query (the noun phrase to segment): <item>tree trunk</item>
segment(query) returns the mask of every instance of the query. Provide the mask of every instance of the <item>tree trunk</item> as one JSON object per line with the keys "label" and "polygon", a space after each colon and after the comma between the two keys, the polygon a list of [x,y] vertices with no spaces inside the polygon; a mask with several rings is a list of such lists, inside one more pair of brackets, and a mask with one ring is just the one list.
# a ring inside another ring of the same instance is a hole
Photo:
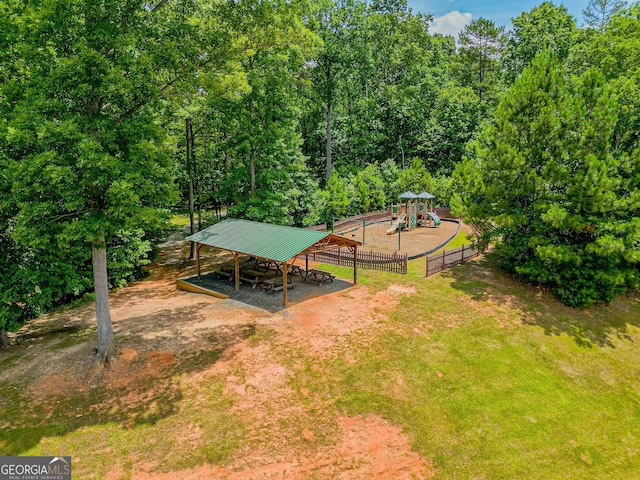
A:
{"label": "tree trunk", "polygon": [[10,344],[6,330],[2,329],[0,331],[0,349],[5,348],[9,348]]}
{"label": "tree trunk", "polygon": [[[192,157],[192,141],[191,137],[192,133],[191,126],[191,120],[187,118],[185,121],[186,139],[186,158],[188,170],[188,185],[189,205],[190,227],[190,234],[192,235],[196,233],[195,229],[194,210],[194,197],[193,180]],[[196,247],[195,242],[191,242],[189,259],[192,260],[195,258],[195,249]]]}
{"label": "tree trunk", "polygon": [[96,352],[97,360],[105,363],[109,362],[110,358],[116,354],[116,346],[114,338],[114,334],[110,315],[107,264],[106,249],[104,238],[101,244],[92,246],[92,260],[96,309],[97,326],[98,342]]}
{"label": "tree trunk", "polygon": [[326,124],[326,176],[326,180],[328,183],[331,173],[332,166],[331,147],[331,103],[329,102],[327,103]]}
{"label": "tree trunk", "polygon": [[253,106],[250,100],[249,105],[250,122],[249,125],[250,149],[250,180],[251,184],[250,186],[251,190],[250,194],[253,199],[256,195],[256,175],[255,154],[253,140]]}

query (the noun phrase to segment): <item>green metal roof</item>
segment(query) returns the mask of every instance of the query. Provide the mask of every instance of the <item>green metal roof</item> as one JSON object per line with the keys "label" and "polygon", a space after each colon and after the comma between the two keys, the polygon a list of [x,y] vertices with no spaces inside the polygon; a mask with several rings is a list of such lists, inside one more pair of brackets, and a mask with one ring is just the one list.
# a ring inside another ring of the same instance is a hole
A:
{"label": "green metal roof", "polygon": [[229,218],[192,235],[188,236],[187,240],[227,250],[283,262],[292,258],[329,235],[330,233],[304,229]]}

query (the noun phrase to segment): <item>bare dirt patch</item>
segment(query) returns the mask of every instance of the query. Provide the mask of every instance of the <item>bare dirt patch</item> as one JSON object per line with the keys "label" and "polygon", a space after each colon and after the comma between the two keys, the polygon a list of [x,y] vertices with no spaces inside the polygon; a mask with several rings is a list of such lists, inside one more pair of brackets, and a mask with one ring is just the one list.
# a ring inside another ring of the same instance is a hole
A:
{"label": "bare dirt patch", "polygon": [[[341,417],[338,422],[340,427],[337,444],[322,448],[308,455],[278,458],[274,461],[246,469],[237,469],[233,467],[216,467],[207,465],[197,468],[163,474],[144,473],[133,475],[132,480],[170,480],[177,478],[196,480],[219,478],[230,480],[287,478],[292,480],[303,479],[327,479],[362,480],[375,479],[386,480],[421,479],[434,477],[435,473],[432,462],[426,462],[418,455],[411,451],[408,438],[396,427],[374,415],[366,417]],[[306,436],[313,440],[313,434],[309,431]]]}
{"label": "bare dirt patch", "polygon": [[417,293],[416,287],[412,286],[407,286],[395,284],[391,284],[387,290],[389,294],[394,295],[402,296],[403,295],[413,295]]}

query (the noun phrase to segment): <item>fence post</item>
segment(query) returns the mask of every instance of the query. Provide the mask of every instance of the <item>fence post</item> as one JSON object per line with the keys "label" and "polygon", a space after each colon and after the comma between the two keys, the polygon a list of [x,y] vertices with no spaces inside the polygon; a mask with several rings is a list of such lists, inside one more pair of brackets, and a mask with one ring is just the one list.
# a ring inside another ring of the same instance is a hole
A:
{"label": "fence post", "polygon": [[444,272],[445,268],[445,254],[446,250],[444,249],[443,248],[442,263],[442,269]]}
{"label": "fence post", "polygon": [[426,262],[425,277],[428,277],[429,275],[429,255],[426,255]]}
{"label": "fence post", "polygon": [[464,263],[464,258],[465,244],[463,244],[462,247],[462,256],[461,263]]}

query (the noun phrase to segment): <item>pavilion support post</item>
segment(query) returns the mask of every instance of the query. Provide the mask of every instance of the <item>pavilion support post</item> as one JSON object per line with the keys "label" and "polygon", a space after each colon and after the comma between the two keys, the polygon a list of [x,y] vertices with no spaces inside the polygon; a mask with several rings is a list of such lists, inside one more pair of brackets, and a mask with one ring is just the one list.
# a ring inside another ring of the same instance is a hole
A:
{"label": "pavilion support post", "polygon": [[239,255],[236,251],[232,254],[234,255],[235,265],[235,276],[234,274],[235,280],[235,289],[238,290],[240,289],[240,270],[239,259]]}
{"label": "pavilion support post", "polygon": [[305,270],[308,270],[309,268],[309,256],[307,253],[305,256]]}
{"label": "pavilion support post", "polygon": [[288,268],[288,264],[285,260],[282,265],[283,279],[283,292],[284,306],[287,307],[288,305],[288,289],[287,280]]}
{"label": "pavilion support post", "polygon": [[357,245],[354,245],[353,250],[354,273],[353,280],[354,285],[357,285]]}
{"label": "pavilion support post", "polygon": [[197,243],[196,248],[196,258],[197,272],[197,276],[200,277],[201,275],[201,269],[200,254],[200,250],[203,244]]}

